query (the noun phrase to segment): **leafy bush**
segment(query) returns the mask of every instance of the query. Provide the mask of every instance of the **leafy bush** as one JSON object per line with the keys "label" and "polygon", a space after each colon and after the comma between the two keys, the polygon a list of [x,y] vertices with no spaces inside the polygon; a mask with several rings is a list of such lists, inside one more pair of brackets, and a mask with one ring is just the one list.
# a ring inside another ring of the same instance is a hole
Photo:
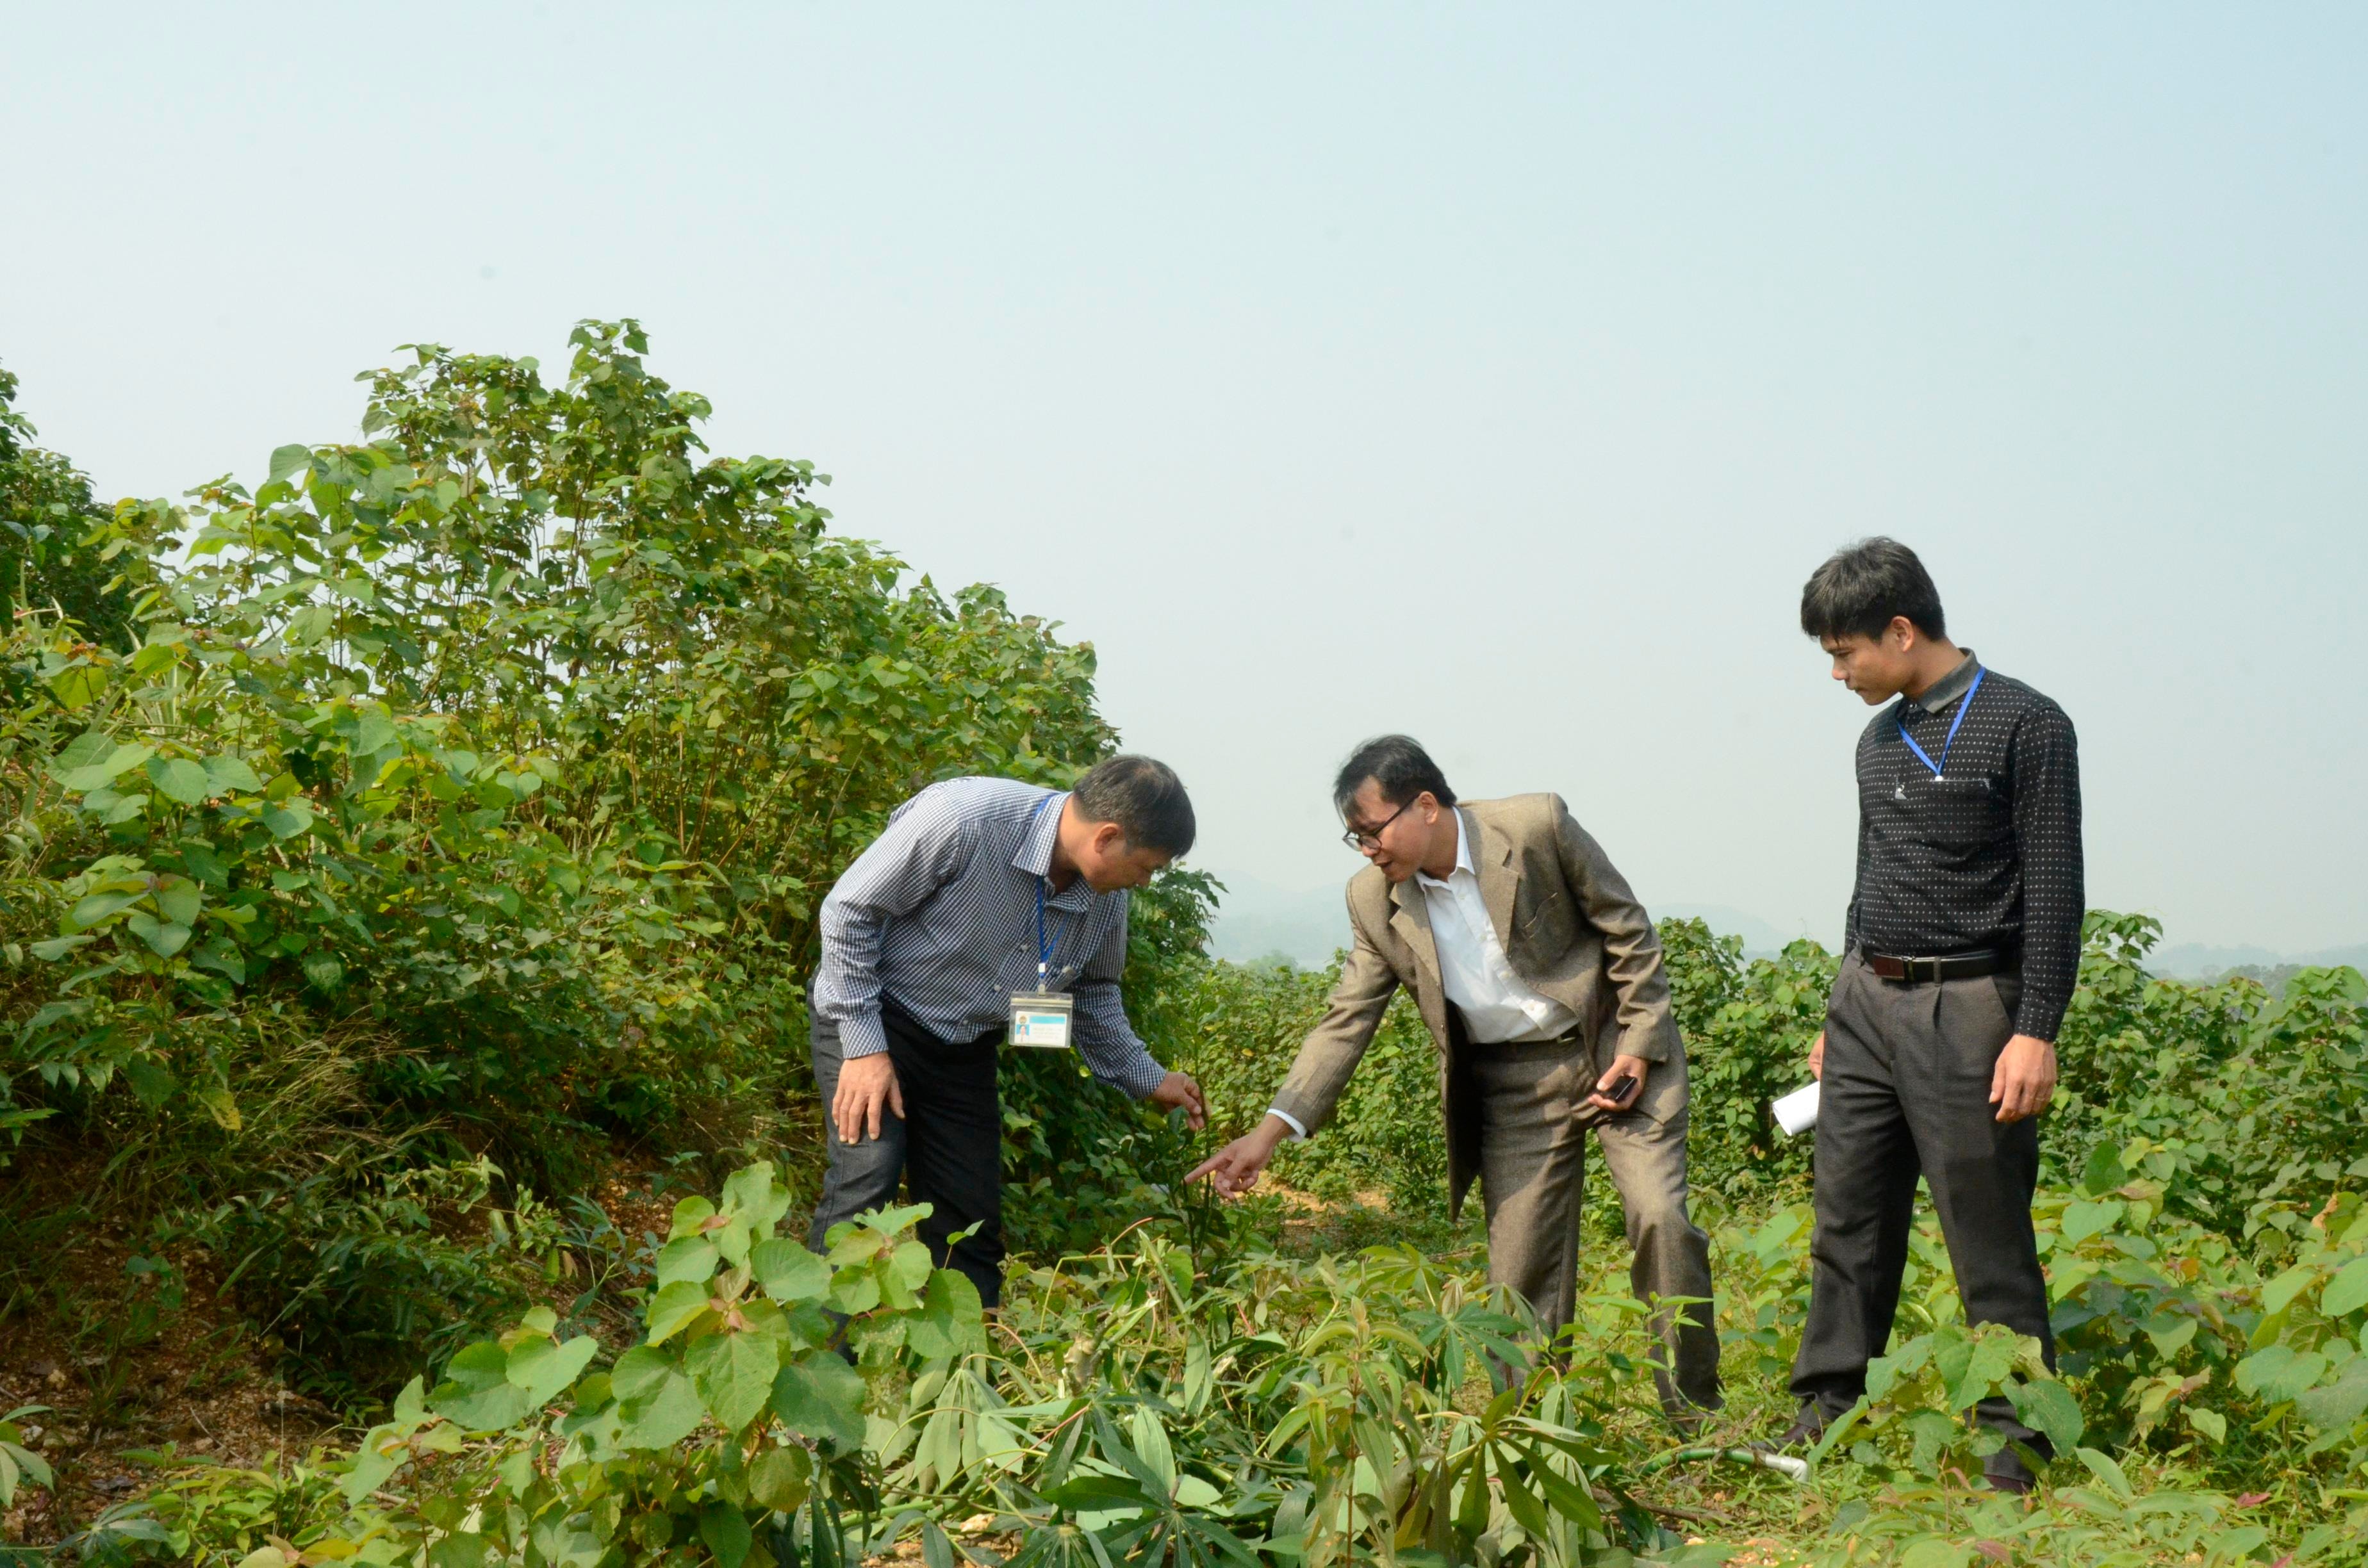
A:
{"label": "leafy bush", "polygon": [[[739,1171],[720,1196],[680,1202],[643,1312],[645,1334],[603,1370],[591,1335],[560,1338],[555,1315],[538,1308],[507,1334],[461,1349],[433,1390],[416,1378],[349,1458],[286,1477],[183,1477],[100,1523],[86,1543],[95,1553],[277,1567],[321,1561],[577,1563],[712,1559],[721,1565],[853,1562],[915,1530],[932,1562],[951,1562],[951,1521],[1013,1539],[1012,1562],[1258,1562],[1249,1544],[1311,1564],[1373,1556],[1577,1564],[1665,1537],[1619,1490],[1619,1467],[1581,1387],[1544,1368],[1492,1389],[1488,1366],[1525,1366],[1520,1322],[1471,1280],[1404,1250],[1308,1267],[1255,1258],[1209,1280],[1173,1245],[1150,1238],[1030,1277],[999,1327],[1012,1349],[989,1356],[976,1295],[959,1273],[934,1269],[908,1227],[925,1210],[897,1210],[834,1227],[826,1260],[774,1233],[789,1202],[771,1166]],[[340,1509],[305,1474],[335,1476]]]}
{"label": "leafy bush", "polygon": [[[317,1292],[313,1258],[390,1259],[400,1233],[416,1279],[457,1284],[449,1310],[378,1309],[388,1357],[416,1362],[430,1324],[464,1324],[490,1306],[415,1228],[380,1226],[381,1190],[349,1174],[395,1158],[443,1168],[490,1156],[513,1181],[556,1192],[580,1186],[612,1142],[680,1148],[813,1147],[803,994],[818,896],[899,801],[937,778],[982,770],[1062,782],[1112,743],[1092,703],[1092,657],[982,587],[948,597],[882,551],[826,533],[810,463],[704,457],[695,428],[708,404],[648,374],[636,326],[583,325],[565,383],[546,386],[534,362],[419,347],[410,366],[371,375],[364,445],[281,448],[254,491],[222,479],[181,505],[131,501],[92,519],[86,555],[120,577],[126,615],[100,627],[52,611],[18,616],[0,650],[16,697],[0,715],[0,1124],[49,1161],[116,1147],[114,1202],[135,1215],[233,1208],[213,1235],[236,1256],[297,1260],[252,1280],[257,1299],[286,1283],[306,1301],[411,1301],[407,1290]],[[317,1321],[311,1374],[389,1392],[340,1357],[358,1346]],[[1206,906],[1183,898],[1161,943],[1193,947]],[[1110,1130],[1147,1128],[1087,1096]],[[371,1239],[341,1251],[326,1224]]]}

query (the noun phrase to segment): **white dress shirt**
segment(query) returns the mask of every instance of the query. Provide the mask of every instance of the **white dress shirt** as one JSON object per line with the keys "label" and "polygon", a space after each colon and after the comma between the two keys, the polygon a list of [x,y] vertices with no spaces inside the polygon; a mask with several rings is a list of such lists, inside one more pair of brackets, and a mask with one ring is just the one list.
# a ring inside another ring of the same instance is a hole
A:
{"label": "white dress shirt", "polygon": [[1445,994],[1461,1010],[1469,1036],[1476,1043],[1545,1041],[1562,1037],[1577,1026],[1578,1019],[1572,1010],[1529,987],[1511,969],[1483,900],[1460,812],[1456,812],[1457,849],[1455,866],[1444,881],[1417,869],[1415,880],[1424,894]]}
{"label": "white dress shirt", "polygon": [[[1423,893],[1446,996],[1461,1010],[1470,1038],[1476,1043],[1544,1041],[1561,1038],[1578,1025],[1572,1010],[1529,987],[1511,969],[1482,897],[1460,811],[1450,809],[1457,832],[1456,862],[1448,879],[1441,881],[1417,869],[1415,880]],[[1285,1123],[1294,1142],[1308,1136],[1299,1119],[1271,1107],[1269,1112]]]}

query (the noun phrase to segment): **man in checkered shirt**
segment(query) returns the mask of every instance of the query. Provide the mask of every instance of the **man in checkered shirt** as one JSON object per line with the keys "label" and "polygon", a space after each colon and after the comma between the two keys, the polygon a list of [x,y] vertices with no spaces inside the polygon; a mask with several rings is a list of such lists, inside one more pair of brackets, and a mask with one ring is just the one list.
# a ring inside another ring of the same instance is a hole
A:
{"label": "man in checkered shirt", "polygon": [[1066,792],[994,777],[948,779],[906,801],[837,883],[821,908],[822,959],[812,990],[812,1059],[825,1113],[829,1164],[808,1243],[819,1253],[833,1224],[894,1201],[900,1181],[934,1210],[917,1228],[936,1261],[970,1278],[988,1308],[998,1302],[1002,1258],[998,1057],[1016,995],[1059,991],[1071,998],[1074,1049],[1097,1077],[1135,1098],[1186,1110],[1191,1127],[1203,1125],[1204,1101],[1193,1078],[1158,1064],[1127,1022],[1118,989],[1127,950],[1128,892],[1192,845],[1196,820],[1181,782],[1163,763],[1122,755],[1096,765]]}
{"label": "man in checkered shirt", "polygon": [[[1801,625],[1831,656],[1833,676],[1879,712],[1862,733],[1857,754],[1860,815],[1856,882],[1847,918],[1846,953],[1809,1065],[1821,1083],[1816,1148],[1812,1301],[1791,1383],[1801,1410],[1783,1444],[1810,1441],[1863,1394],[1868,1361],[1885,1351],[1897,1305],[1918,1176],[1930,1185],[1969,1324],[1999,1323],[2035,1339],[2053,1368],[2048,1295],[2030,1217],[2039,1160],[2036,1121],[2057,1084],[2055,1038],[2077,982],[2085,901],[2077,742],[2070,721],[2055,702],[1949,641],[1937,588],[1912,550],[1884,538],[1842,550],[1816,571],[1804,589]],[[1985,1400],[1978,1418],[2006,1442],[1984,1464],[1993,1488],[2026,1493],[2034,1479],[2016,1447],[2045,1459],[2048,1440],[2018,1420],[2009,1399]]]}

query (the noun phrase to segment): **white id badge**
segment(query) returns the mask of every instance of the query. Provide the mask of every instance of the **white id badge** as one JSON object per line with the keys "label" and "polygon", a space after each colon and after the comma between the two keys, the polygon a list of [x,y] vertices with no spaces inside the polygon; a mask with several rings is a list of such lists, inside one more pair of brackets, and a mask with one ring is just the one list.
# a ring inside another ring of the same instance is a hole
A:
{"label": "white id badge", "polygon": [[1014,1046],[1067,1051],[1072,1045],[1071,1029],[1074,1009],[1073,997],[1063,994],[1014,994],[1010,998],[1008,1042]]}

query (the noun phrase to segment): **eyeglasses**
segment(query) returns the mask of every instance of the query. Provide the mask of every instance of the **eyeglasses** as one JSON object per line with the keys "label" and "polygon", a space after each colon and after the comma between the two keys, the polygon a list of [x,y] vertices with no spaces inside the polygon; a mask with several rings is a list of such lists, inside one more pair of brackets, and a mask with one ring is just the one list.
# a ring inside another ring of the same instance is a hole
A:
{"label": "eyeglasses", "polygon": [[1382,823],[1370,829],[1361,830],[1353,828],[1344,831],[1341,836],[1344,843],[1353,849],[1361,850],[1369,846],[1378,847],[1381,835],[1401,815],[1416,802],[1411,800],[1401,806]]}

